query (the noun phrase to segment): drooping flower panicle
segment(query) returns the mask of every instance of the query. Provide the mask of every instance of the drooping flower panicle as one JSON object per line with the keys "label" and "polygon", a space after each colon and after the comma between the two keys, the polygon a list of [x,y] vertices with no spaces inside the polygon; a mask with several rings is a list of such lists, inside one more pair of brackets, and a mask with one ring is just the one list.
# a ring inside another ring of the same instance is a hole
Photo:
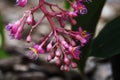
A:
{"label": "drooping flower panicle", "polygon": [[[80,48],[85,46],[85,44],[89,41],[90,35],[87,31],[82,30],[82,27],[79,27],[78,31],[74,31],[66,29],[65,26],[65,21],[69,21],[72,25],[76,25],[77,23],[77,22],[74,18],[78,16],[78,15],[82,15],[87,13],[87,9],[85,5],[82,3],[87,2],[91,1],[89,0],[76,0],[73,2],[69,1],[71,0],[65,0],[71,5],[73,9],[72,11],[68,11],[62,8],[55,4],[50,3],[44,0],[39,0],[39,4],[36,6],[24,12],[24,14],[22,18],[14,23],[10,23],[6,26],[6,30],[10,31],[10,36],[15,39],[21,39],[22,37],[22,33],[24,29],[25,25],[26,24],[31,25],[31,28],[27,37],[26,40],[29,44],[32,40],[32,35],[31,35],[34,29],[40,24],[41,24],[44,19],[47,18],[47,19],[50,24],[52,31],[41,40],[37,43],[39,44],[34,44],[34,46],[32,47],[28,47],[29,51],[27,55],[28,55],[32,58],[36,59],[39,58],[39,54],[46,52],[44,51],[49,52],[49,54],[47,60],[48,61],[50,61],[54,59],[55,58],[57,58],[55,63],[57,64],[55,65],[61,65],[61,70],[69,71],[70,69],[70,67],[76,68],[77,66],[77,65],[74,61],[73,63],[73,59],[80,60],[80,55],[81,53]],[[42,18],[41,19],[37,21],[34,19],[34,15],[33,15],[37,10],[41,10],[44,14]],[[17,5],[23,7],[25,7],[28,1],[26,0],[16,0]],[[53,20],[53,18],[56,18],[58,21],[60,25],[60,27],[56,27],[55,23]],[[79,47],[76,43],[76,41],[79,41],[80,43]],[[50,11],[45,7],[48,6],[49,6],[51,11]],[[55,7],[59,9],[59,11],[57,11],[53,8]]]}

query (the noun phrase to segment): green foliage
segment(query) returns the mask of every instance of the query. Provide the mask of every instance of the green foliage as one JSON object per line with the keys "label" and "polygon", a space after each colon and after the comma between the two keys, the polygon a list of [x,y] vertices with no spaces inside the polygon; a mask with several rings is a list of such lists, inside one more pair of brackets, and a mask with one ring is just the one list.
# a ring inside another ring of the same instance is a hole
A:
{"label": "green foliage", "polygon": [[[86,3],[86,5],[88,9],[88,13],[84,15],[80,15],[76,18],[77,22],[78,22],[76,26],[73,26],[73,30],[78,30],[78,27],[81,26],[82,26],[83,29],[89,31],[87,32],[91,33],[91,36],[93,36],[95,32],[96,26],[100,17],[101,13],[103,7],[105,2],[107,1],[105,0],[92,0],[92,2],[90,3]],[[80,61],[76,61],[81,72],[84,72],[85,64],[87,59],[89,55],[90,48],[92,43],[92,37],[90,41],[89,40],[89,44],[88,44],[84,47],[82,49],[81,60]]]}
{"label": "green foliage", "polygon": [[[71,8],[69,7],[71,7],[69,3],[65,0],[65,5],[64,6],[67,10]],[[69,0],[73,2],[75,0]]]}
{"label": "green foliage", "polygon": [[2,49],[4,46],[5,40],[4,33],[4,29],[2,23],[2,17],[0,15],[0,33],[1,39],[0,37],[1,41],[2,44],[1,47]]}
{"label": "green foliage", "polygon": [[0,15],[0,33],[1,39],[0,37],[1,41],[0,39],[1,43],[0,50],[0,59],[8,57],[8,54],[5,52],[4,47],[5,42],[4,29],[2,23],[2,17]]}
{"label": "green foliage", "polygon": [[91,55],[90,53],[91,56],[100,57],[109,57],[113,56],[117,54],[120,54],[120,17],[116,18],[116,19],[112,21],[107,24],[106,25],[104,28],[96,38],[94,39],[93,44],[91,50]]}

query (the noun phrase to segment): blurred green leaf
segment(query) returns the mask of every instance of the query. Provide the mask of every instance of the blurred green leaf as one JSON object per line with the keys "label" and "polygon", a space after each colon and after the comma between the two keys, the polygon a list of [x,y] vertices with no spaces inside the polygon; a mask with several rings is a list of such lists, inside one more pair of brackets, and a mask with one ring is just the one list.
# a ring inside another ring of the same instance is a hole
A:
{"label": "blurred green leaf", "polygon": [[[69,7],[71,7],[69,3],[65,0],[64,4],[65,2],[64,6],[67,10],[71,8]],[[73,2],[75,0],[69,0]]]}
{"label": "blurred green leaf", "polygon": [[2,49],[0,49],[0,59],[7,58],[10,56]]}
{"label": "blurred green leaf", "polygon": [[2,16],[0,16],[0,31],[1,39],[0,37],[1,41],[1,45],[2,43],[1,48],[5,47],[4,46],[5,40],[4,33],[4,29],[2,23]]}
{"label": "blurred green leaf", "polygon": [[7,53],[5,52],[4,47],[5,42],[4,29],[2,23],[2,16],[0,14],[0,37],[1,35],[0,40],[1,38],[0,42],[1,40],[0,53],[0,59],[9,57]]}
{"label": "blurred green leaf", "polygon": [[108,57],[118,54],[120,54],[120,17],[116,18],[116,19],[112,21],[107,24],[106,25],[100,33],[94,40],[91,53],[91,56],[100,57]]}
{"label": "blurred green leaf", "polygon": [[[73,30],[78,30],[78,27],[81,26],[82,26],[83,29],[88,31],[88,32],[92,34],[91,36],[93,36],[95,32],[96,26],[100,17],[102,9],[106,1],[107,0],[92,0],[92,2],[90,3],[85,3],[86,6],[88,10],[88,13],[84,15],[80,15],[76,18],[77,22],[78,22],[76,26],[73,26]],[[84,47],[82,48],[81,59],[80,61],[76,61],[81,72],[84,72],[85,64],[87,59],[89,55],[89,48],[91,47],[92,41],[92,37],[88,44]]]}

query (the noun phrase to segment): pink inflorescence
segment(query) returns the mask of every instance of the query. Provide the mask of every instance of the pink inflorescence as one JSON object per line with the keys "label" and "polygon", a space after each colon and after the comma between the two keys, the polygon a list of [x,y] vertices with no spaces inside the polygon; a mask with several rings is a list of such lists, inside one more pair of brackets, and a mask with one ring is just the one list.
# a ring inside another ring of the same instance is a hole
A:
{"label": "pink inflorescence", "polygon": [[[37,55],[44,53],[45,51],[50,53],[49,54],[47,58],[47,61],[50,61],[54,59],[55,58],[57,58],[55,63],[57,64],[55,65],[61,65],[61,70],[69,71],[70,67],[75,68],[77,67],[77,65],[74,61],[73,63],[73,59],[80,60],[80,55],[81,53],[80,48],[85,46],[85,45],[88,41],[90,37],[90,34],[86,32],[88,31],[82,30],[82,27],[79,27],[78,31],[74,31],[66,29],[65,26],[65,22],[66,20],[70,22],[72,25],[76,25],[77,23],[77,22],[74,18],[81,14],[82,15],[87,13],[87,9],[83,2],[88,2],[91,0],[76,0],[73,2],[69,1],[71,0],[65,0],[68,1],[73,9],[72,11],[68,11],[59,7],[57,4],[53,4],[48,2],[45,0],[39,0],[39,4],[36,6],[24,12],[24,14],[21,19],[20,19],[14,23],[10,23],[6,26],[6,30],[10,31],[10,36],[15,39],[21,39],[23,30],[24,30],[25,24],[31,25],[31,28],[27,37],[26,40],[29,44],[32,40],[32,39],[31,35],[34,29],[40,24],[41,24],[46,17],[51,27],[52,31],[41,40],[37,43],[39,44],[34,44],[34,46],[28,48],[29,50],[28,54],[31,58],[38,59],[39,56]],[[34,15],[33,15],[36,10],[41,10],[44,14],[42,18],[41,19],[37,21],[34,19]],[[17,5],[22,7],[26,6],[27,2],[27,0],[17,0]],[[60,25],[60,27],[56,27],[55,23],[53,19],[54,18],[56,18],[58,21]],[[77,47],[76,41],[78,42],[79,40],[80,44],[79,47],[78,45]],[[59,9],[59,11],[57,11],[53,8],[55,7]],[[50,10],[47,9],[46,6],[50,7]]]}

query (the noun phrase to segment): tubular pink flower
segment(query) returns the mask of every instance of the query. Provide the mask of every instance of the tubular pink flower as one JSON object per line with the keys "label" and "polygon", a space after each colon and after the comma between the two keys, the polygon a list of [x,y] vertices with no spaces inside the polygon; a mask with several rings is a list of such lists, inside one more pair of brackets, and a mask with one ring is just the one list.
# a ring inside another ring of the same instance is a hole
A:
{"label": "tubular pink flower", "polygon": [[29,47],[28,50],[29,48],[29,52],[27,54],[31,59],[35,59],[35,60],[39,58],[39,54],[43,54],[44,52],[45,51],[41,48],[40,50],[39,45],[35,44],[34,45],[33,47]]}
{"label": "tubular pink flower", "polygon": [[36,44],[34,44],[34,47],[29,49],[34,50],[32,51],[38,54],[40,54],[44,53],[44,52],[43,48]]}
{"label": "tubular pink flower", "polygon": [[43,48],[41,47],[40,47],[36,50],[38,50],[38,54],[44,53],[45,52]]}
{"label": "tubular pink flower", "polygon": [[10,31],[12,29],[13,25],[14,24],[10,24],[10,23],[5,27],[7,31]]}
{"label": "tubular pink flower", "polygon": [[70,46],[69,49],[70,52],[74,59],[79,60],[80,60],[80,55],[81,51],[80,53],[80,47],[79,46],[75,47]]}

